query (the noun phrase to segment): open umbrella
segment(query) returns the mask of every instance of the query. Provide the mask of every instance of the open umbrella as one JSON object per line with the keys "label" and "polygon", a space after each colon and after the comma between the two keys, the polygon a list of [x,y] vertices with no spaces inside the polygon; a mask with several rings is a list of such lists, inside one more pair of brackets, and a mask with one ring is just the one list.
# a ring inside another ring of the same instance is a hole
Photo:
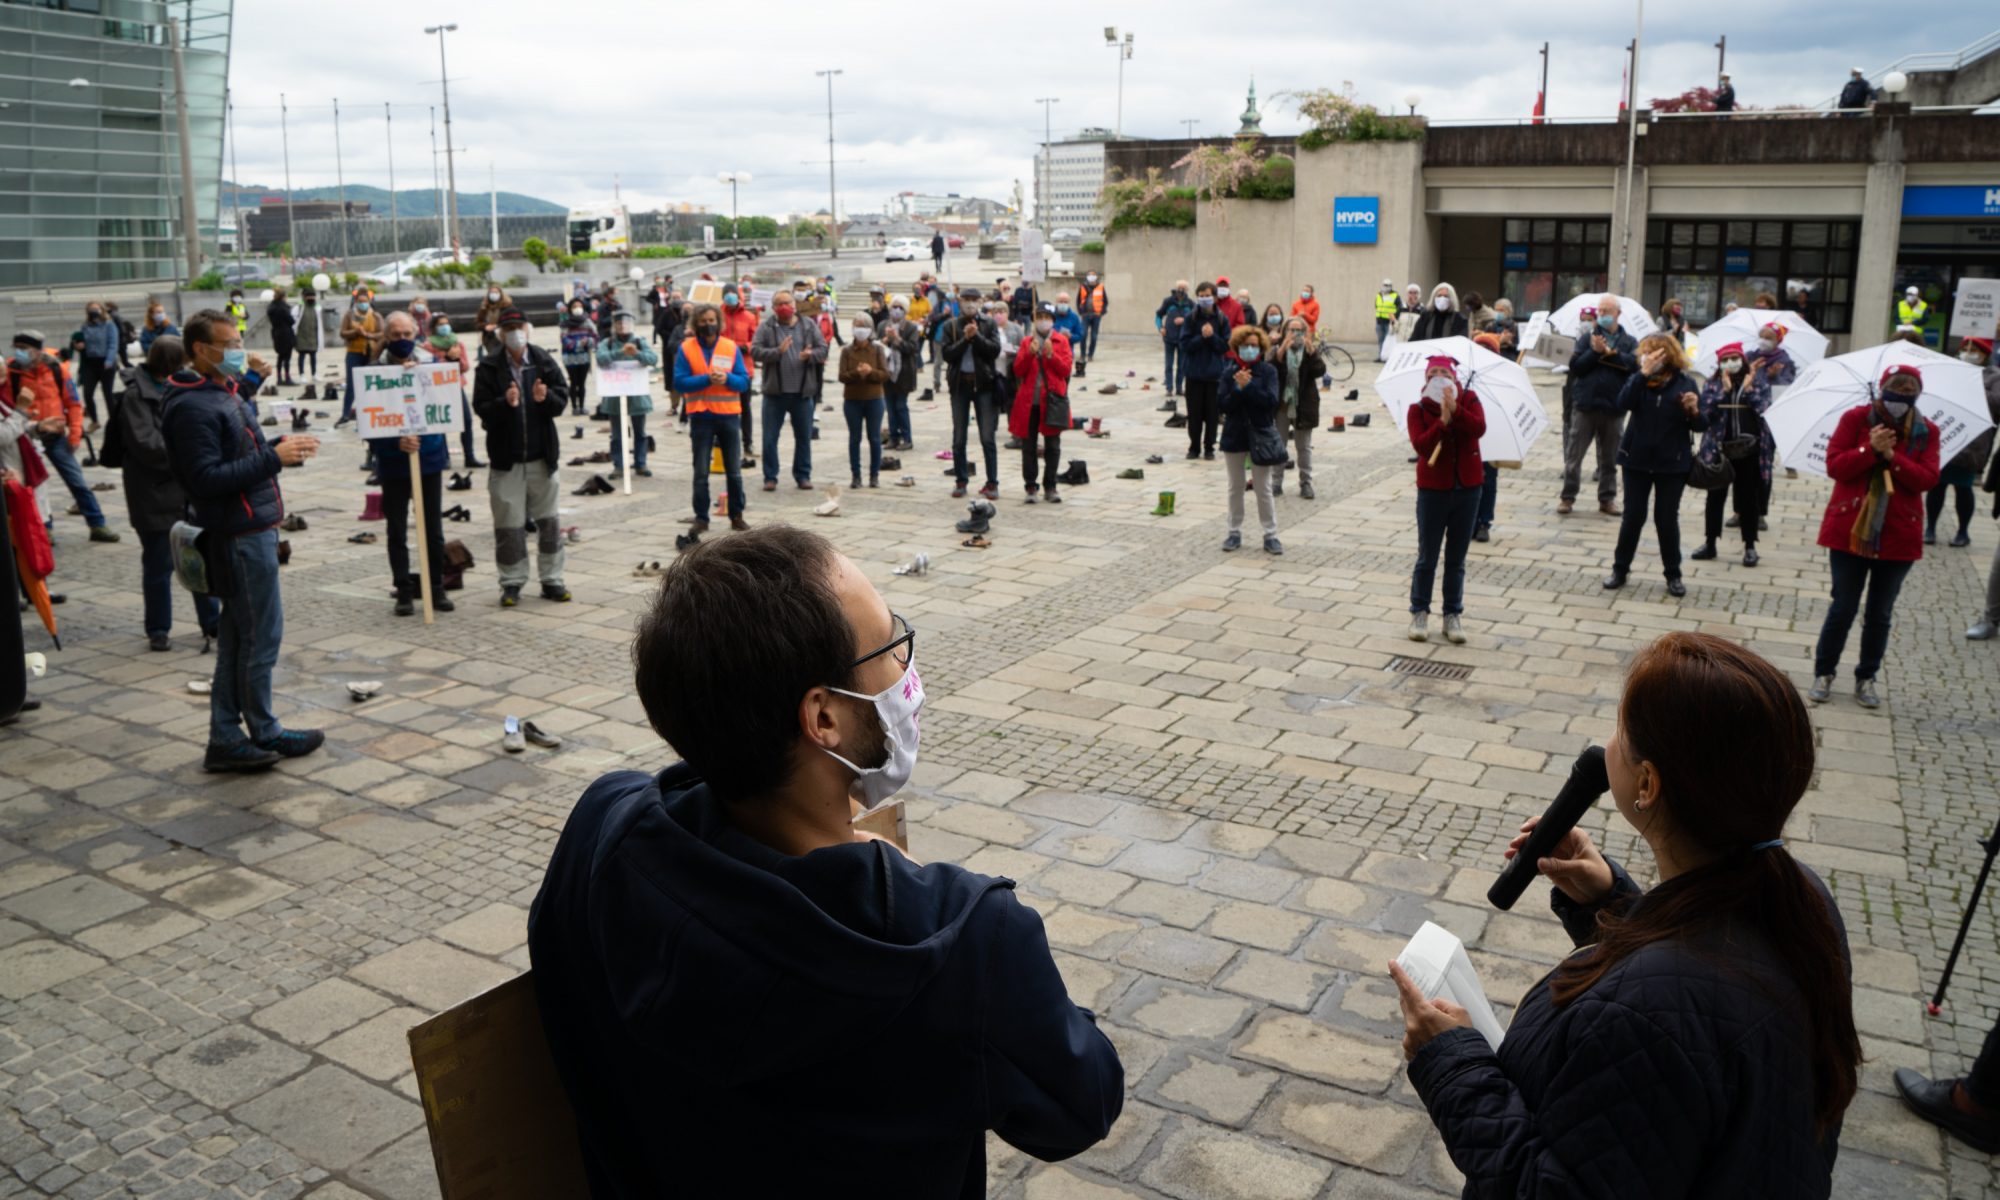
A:
{"label": "open umbrella", "polygon": [[1923,389],[1917,409],[1938,426],[1940,462],[1948,461],[1993,424],[1987,407],[1980,367],[1901,340],[1824,359],[1802,370],[1790,388],[1763,415],[1785,465],[1825,476],[1827,444],[1843,413],[1872,399],[1882,372],[1892,365],[1909,364],[1921,370]]}
{"label": "open umbrella", "polygon": [[1481,457],[1487,461],[1522,461],[1533,442],[1548,428],[1548,418],[1542,401],[1524,367],[1461,336],[1404,343],[1395,347],[1375,382],[1375,388],[1399,428],[1407,431],[1407,411],[1420,400],[1427,358],[1440,355],[1449,356],[1459,364],[1466,387],[1480,399],[1488,427],[1480,442]]}
{"label": "open umbrella", "polygon": [[[1550,316],[1550,327],[1560,335],[1573,338],[1581,336],[1584,331],[1580,311],[1586,307],[1594,307],[1606,292],[1585,292],[1574,297]],[[1659,331],[1660,327],[1637,300],[1629,297],[1613,294],[1620,306],[1620,327],[1635,337],[1642,339]]]}
{"label": "open umbrella", "polygon": [[1825,358],[1829,340],[1795,311],[1739,308],[1697,333],[1701,349],[1691,368],[1696,373],[1706,376],[1713,375],[1716,369],[1715,351],[1726,344],[1740,343],[1750,352],[1756,351],[1755,343],[1763,327],[1770,324],[1779,325],[1787,330],[1782,346],[1801,370]]}
{"label": "open umbrella", "polygon": [[4,485],[6,514],[16,564],[23,593],[36,608],[57,649],[61,649],[50,595],[45,580],[53,570],[53,554],[47,531],[42,523],[31,490],[18,483],[10,481]]}

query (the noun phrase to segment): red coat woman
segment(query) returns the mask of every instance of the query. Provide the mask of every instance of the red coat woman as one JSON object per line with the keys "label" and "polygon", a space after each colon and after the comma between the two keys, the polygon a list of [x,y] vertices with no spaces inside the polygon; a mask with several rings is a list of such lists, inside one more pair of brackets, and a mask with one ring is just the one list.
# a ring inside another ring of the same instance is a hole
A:
{"label": "red coat woman", "polygon": [[[1073,360],[1072,344],[1066,334],[1053,329],[1053,312],[1045,308],[1036,314],[1035,326],[1016,351],[1013,375],[1018,382],[1009,417],[1009,432],[1021,441],[1026,499],[1032,504],[1040,497],[1051,503],[1061,503],[1059,491],[1060,436],[1067,426],[1049,422],[1049,397],[1066,397]],[[1038,458],[1042,466],[1037,480]],[[1038,454],[1037,434],[1042,444]]]}

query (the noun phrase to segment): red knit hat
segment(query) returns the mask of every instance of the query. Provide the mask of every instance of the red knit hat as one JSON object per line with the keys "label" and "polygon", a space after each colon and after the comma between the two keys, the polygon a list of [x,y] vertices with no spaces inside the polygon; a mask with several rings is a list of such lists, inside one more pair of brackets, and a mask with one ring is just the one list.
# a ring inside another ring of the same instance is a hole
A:
{"label": "red knit hat", "polygon": [[1731,357],[1744,358],[1744,349],[1741,342],[1724,345],[1716,351],[1716,357],[1718,361]]}
{"label": "red knit hat", "polygon": [[1449,355],[1436,355],[1426,358],[1425,377],[1428,378],[1432,372],[1441,369],[1450,373],[1455,383],[1458,379],[1459,363]]}
{"label": "red knit hat", "polygon": [[1586,306],[1579,310],[1579,319],[1586,322],[1594,321],[1598,315],[1597,310],[1594,306]]}
{"label": "red knit hat", "polygon": [[1916,366],[1908,363],[1896,363],[1885,369],[1879,381],[1879,387],[1885,390],[1888,383],[1894,378],[1900,376],[1908,376],[1915,380],[1921,388],[1922,380],[1921,370]]}
{"label": "red knit hat", "polygon": [[1993,338],[1977,337],[1969,337],[1962,340],[1962,346],[1969,346],[1978,348],[1991,357],[1995,348],[1995,342]]}
{"label": "red knit hat", "polygon": [[1771,335],[1780,345],[1784,341],[1788,331],[1786,327],[1776,322],[1767,323],[1759,330],[1760,336]]}

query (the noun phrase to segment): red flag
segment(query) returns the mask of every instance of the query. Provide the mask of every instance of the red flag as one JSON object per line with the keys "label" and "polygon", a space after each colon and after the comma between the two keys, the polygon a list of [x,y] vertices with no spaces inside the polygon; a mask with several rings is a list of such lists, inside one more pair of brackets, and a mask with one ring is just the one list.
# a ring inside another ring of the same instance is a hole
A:
{"label": "red flag", "polygon": [[1545,93],[1538,92],[1532,111],[1533,123],[1537,125],[1541,124],[1545,115]]}
{"label": "red flag", "polygon": [[1628,110],[1628,97],[1630,93],[1629,58],[1627,66],[1621,73],[1621,88],[1618,106],[1618,112],[1621,116]]}

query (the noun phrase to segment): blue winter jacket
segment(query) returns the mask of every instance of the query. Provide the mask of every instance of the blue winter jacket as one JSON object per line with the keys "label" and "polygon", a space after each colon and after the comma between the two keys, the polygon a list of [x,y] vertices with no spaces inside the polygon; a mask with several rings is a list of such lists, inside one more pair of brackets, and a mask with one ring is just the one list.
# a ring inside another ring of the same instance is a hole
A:
{"label": "blue winter jacket", "polygon": [[233,538],[275,527],[284,517],[283,499],[277,479],[282,466],[272,445],[264,438],[254,410],[243,397],[261,388],[261,378],[248,372],[239,381],[217,382],[185,369],[169,378],[164,388],[163,429],[174,475],[187,495],[194,524]]}
{"label": "blue winter jacket", "polygon": [[1233,371],[1224,372],[1220,379],[1218,399],[1222,422],[1219,444],[1224,453],[1249,452],[1251,429],[1273,427],[1280,400],[1276,367],[1262,360],[1250,365],[1252,379],[1246,386],[1238,388]]}
{"label": "blue winter jacket", "polygon": [[[1223,376],[1228,366],[1230,323],[1218,308],[1199,310],[1181,327],[1181,344],[1185,354],[1183,378],[1201,380],[1217,380]],[[1200,330],[1204,324],[1210,325],[1214,332],[1207,338],[1201,337]]]}
{"label": "blue winter jacket", "polygon": [[655,776],[623,771],[599,777],[570,813],[528,917],[528,945],[543,1028],[573,1111],[594,1197],[794,1196],[983,1197],[987,1130],[1034,1157],[1054,1162],[1081,1152],[1105,1136],[1121,1110],[1125,1077],[1116,1050],[1088,1012],[1071,1003],[1036,912],[1013,896],[1013,883],[940,862],[919,866],[884,842],[853,842],[790,857],[751,839],[730,823],[725,803],[683,762]]}
{"label": "blue winter jacket", "polygon": [[120,332],[117,322],[107,319],[97,323],[86,323],[80,331],[84,347],[84,356],[87,360],[99,363],[115,363],[118,359]]}
{"label": "blue winter jacket", "polygon": [[1610,353],[1600,357],[1592,347],[1591,333],[1600,331],[1593,325],[1579,334],[1569,366],[1573,404],[1575,411],[1609,412],[1618,409],[1620,392],[1638,368],[1637,340],[1619,326],[1605,337]]}
{"label": "blue winter jacket", "polygon": [[1053,315],[1053,328],[1066,334],[1073,346],[1079,343],[1085,332],[1082,319],[1073,306],[1066,312],[1059,312]]}

